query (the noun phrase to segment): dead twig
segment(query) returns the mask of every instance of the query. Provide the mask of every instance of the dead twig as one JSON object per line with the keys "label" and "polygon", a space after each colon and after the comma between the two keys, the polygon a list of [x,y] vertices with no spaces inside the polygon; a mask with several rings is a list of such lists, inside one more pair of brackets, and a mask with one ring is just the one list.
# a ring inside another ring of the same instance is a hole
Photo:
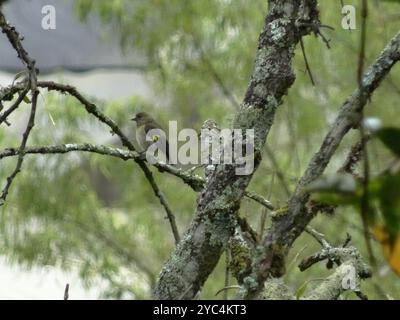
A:
{"label": "dead twig", "polygon": [[64,300],[68,300],[69,298],[69,284],[67,283],[65,288],[64,295]]}

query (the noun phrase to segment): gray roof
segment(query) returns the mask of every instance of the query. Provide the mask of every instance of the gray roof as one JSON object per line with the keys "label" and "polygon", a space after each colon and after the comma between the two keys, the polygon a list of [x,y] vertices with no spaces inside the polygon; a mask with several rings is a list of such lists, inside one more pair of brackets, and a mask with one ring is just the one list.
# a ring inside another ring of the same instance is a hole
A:
{"label": "gray roof", "polygon": [[[72,0],[10,0],[4,5],[3,12],[10,23],[14,25],[24,39],[23,44],[32,58],[36,60],[36,65],[43,74],[60,68],[78,71],[83,71],[95,68],[125,68],[129,67],[140,68],[144,65],[144,59],[138,54],[130,53],[128,57],[122,53],[118,41],[110,31],[107,37],[106,29],[95,17],[91,17],[86,23],[82,23],[74,12]],[[14,72],[20,71],[23,67],[4,35],[0,33],[0,70]],[[56,12],[56,30],[46,30],[42,28],[42,20],[45,15],[41,13],[44,5],[54,5]]]}

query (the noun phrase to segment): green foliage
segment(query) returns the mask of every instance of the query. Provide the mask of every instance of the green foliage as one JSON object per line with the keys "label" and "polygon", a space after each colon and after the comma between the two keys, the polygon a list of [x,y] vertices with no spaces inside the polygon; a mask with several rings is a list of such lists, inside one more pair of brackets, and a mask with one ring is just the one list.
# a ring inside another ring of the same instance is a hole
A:
{"label": "green foliage", "polygon": [[[14,182],[6,205],[0,208],[0,251],[12,261],[29,267],[33,265],[56,265],[66,269],[77,270],[88,286],[103,281],[107,284],[103,296],[113,298],[149,298],[157,275],[175,244],[163,210],[139,169],[133,162],[86,154],[63,154],[65,155],[27,156],[22,171]],[[147,62],[146,75],[155,91],[151,102],[136,98],[109,102],[95,101],[104,113],[115,121],[132,138],[132,129],[127,117],[140,109],[154,114],[162,125],[169,120],[178,120],[178,126],[199,129],[206,119],[215,119],[222,128],[231,125],[236,106],[231,100],[242,101],[249,80],[257,47],[258,35],[262,28],[267,4],[266,0],[203,0],[199,1],[165,0],[75,0],[75,10],[83,21],[94,15],[101,18],[105,38],[118,36],[127,55],[134,49],[144,54]],[[341,29],[341,9],[338,1],[320,1],[321,22],[334,27],[336,31],[322,30],[331,41],[330,51],[319,38],[310,37],[304,39],[306,53],[317,85],[313,88],[308,77],[300,49],[296,51],[294,67],[297,79],[279,110],[267,142],[276,158],[285,183],[292,190],[312,155],[316,152],[328,127],[341,105],[357,86],[356,80],[359,32]],[[77,142],[92,142],[120,146],[118,139],[109,133],[109,129],[90,116],[76,100],[67,96],[42,92],[36,124],[28,145],[44,145]],[[319,199],[333,204],[358,204],[339,208],[336,217],[318,216],[314,223],[333,242],[341,243],[347,231],[352,232],[354,245],[363,249],[363,238],[360,226],[358,207],[361,185],[357,181],[352,192],[335,192],[335,183],[330,185],[331,191],[313,195],[324,197]],[[372,62],[400,26],[393,16],[398,4],[371,1],[368,21],[366,66]],[[400,74],[397,66],[380,86],[366,109],[366,116],[379,117],[386,127],[400,128],[398,112]],[[153,170],[157,182],[169,201],[178,221],[178,228],[182,234],[189,224],[196,206],[196,194],[177,179]],[[398,201],[393,191],[398,189],[399,179],[396,174],[370,180],[370,199],[379,205],[385,224],[398,230]],[[277,207],[284,205],[288,197],[272,160],[265,154],[249,188],[268,198]],[[308,279],[329,274],[323,265],[312,267],[312,273],[300,273],[295,266],[298,259],[321,249],[313,241],[303,235],[295,244],[289,259],[286,279],[291,286],[299,288],[299,297],[304,293]],[[393,155],[374,139],[371,143],[370,154],[373,174],[384,170]],[[222,260],[200,294],[202,298],[215,298],[214,293],[224,286],[224,264]],[[342,163],[348,149],[359,137],[358,131],[346,137],[326,173],[332,175]],[[241,212],[258,231],[260,223],[260,205],[246,199],[242,201]],[[384,144],[398,155],[398,129],[385,129],[377,134]],[[10,133],[3,124],[0,128],[1,146],[18,146],[20,135]],[[378,278],[388,294],[398,297],[398,288],[391,273]],[[4,181],[15,165],[15,159],[1,159],[0,181]],[[377,296],[374,286],[366,284],[368,295]],[[26,117],[28,110],[24,104],[17,116]],[[357,6],[359,1],[345,1]]]}
{"label": "green foliage", "polygon": [[[375,234],[375,238],[381,243],[384,255],[392,269],[395,273],[400,274],[400,174],[398,168],[389,167],[384,173],[375,177],[368,182],[367,189],[367,200],[369,204],[368,218],[367,220]],[[352,205],[359,212],[361,212],[361,203],[365,198],[364,187],[364,183],[360,181],[357,183],[351,175],[337,174],[319,179],[309,184],[308,191],[313,193],[313,200],[318,202],[335,206]],[[377,137],[398,157],[398,139],[399,130],[395,128],[382,128],[377,133]],[[379,211],[382,216],[380,220],[378,216]],[[379,210],[371,210],[371,206]]]}
{"label": "green foliage", "polygon": [[379,130],[377,134],[379,138],[385,145],[387,147],[394,153],[399,157],[400,157],[400,129],[396,128],[384,128],[380,130]]}
{"label": "green foliage", "polygon": [[398,233],[400,233],[400,173],[395,175],[386,175],[383,179],[382,185],[381,185],[379,197],[382,214],[384,219],[384,223],[389,233],[391,243],[395,243],[394,242]]}
{"label": "green foliage", "polygon": [[[400,230],[400,174],[385,173],[384,175],[374,178],[369,182],[368,189],[368,196],[369,202],[378,204],[382,214],[385,225],[393,242]],[[309,189],[313,194],[312,200],[323,203],[336,206],[341,205],[352,205],[358,212],[360,209],[360,205],[363,194],[363,186],[361,182],[357,182],[357,188],[354,183],[354,189],[343,191],[342,186],[335,185],[325,189],[320,186],[320,189],[310,188]],[[373,215],[376,212],[370,211],[371,223],[376,224],[377,222],[377,217]],[[327,179],[322,178],[312,184],[314,186],[320,183],[320,184],[325,183]],[[333,176],[338,182],[342,177],[338,174],[336,178],[334,175],[328,179],[333,179]]]}

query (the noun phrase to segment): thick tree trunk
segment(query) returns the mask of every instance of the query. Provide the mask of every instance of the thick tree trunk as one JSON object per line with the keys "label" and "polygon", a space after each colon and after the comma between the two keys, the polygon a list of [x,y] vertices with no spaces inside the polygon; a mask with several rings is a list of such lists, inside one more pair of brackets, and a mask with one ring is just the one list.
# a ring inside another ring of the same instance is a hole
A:
{"label": "thick tree trunk", "polygon": [[[241,176],[236,174],[234,165],[218,165],[199,196],[197,209],[191,225],[173,254],[163,267],[155,292],[155,297],[159,299],[189,299],[194,297],[215,267],[223,250],[234,230],[236,225],[236,216],[244,193],[253,175]],[[261,159],[261,152],[273,122],[276,110],[287,90],[293,84],[295,77],[292,67],[292,61],[296,45],[303,36],[318,28],[319,24],[316,0],[294,0],[290,1],[270,0],[265,24],[259,38],[259,43],[253,73],[243,102],[235,119],[233,127],[241,129],[255,129],[255,169]]]}

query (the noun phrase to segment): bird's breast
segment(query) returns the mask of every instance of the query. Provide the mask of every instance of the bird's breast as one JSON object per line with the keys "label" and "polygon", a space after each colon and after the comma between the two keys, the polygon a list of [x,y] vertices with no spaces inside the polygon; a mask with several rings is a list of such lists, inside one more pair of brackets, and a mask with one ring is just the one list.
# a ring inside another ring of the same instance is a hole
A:
{"label": "bird's breast", "polygon": [[152,143],[151,141],[147,141],[146,138],[145,126],[143,125],[136,129],[136,139],[141,150],[139,151],[146,151],[147,149]]}

